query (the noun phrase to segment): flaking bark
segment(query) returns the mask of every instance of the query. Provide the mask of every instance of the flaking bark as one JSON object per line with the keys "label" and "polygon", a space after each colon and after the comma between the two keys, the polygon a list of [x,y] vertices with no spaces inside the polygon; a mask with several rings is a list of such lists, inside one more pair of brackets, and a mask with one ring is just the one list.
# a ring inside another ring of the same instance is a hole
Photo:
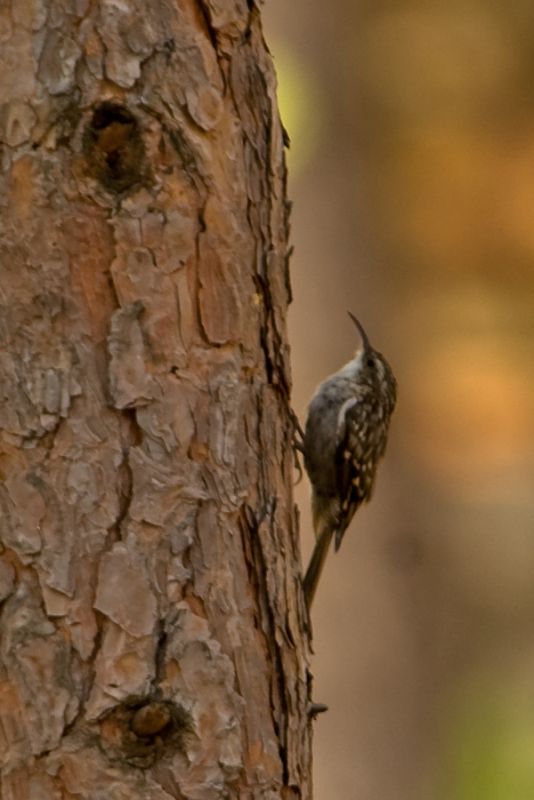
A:
{"label": "flaking bark", "polygon": [[310,744],[307,651],[296,520],[292,498],[292,462],[286,310],[290,299],[286,257],[288,232],[282,135],[276,108],[274,76],[254,4],[236,0],[18,2],[0,8],[0,399],[0,613],[0,743],[2,800],[122,798],[208,800],[212,798],[310,798]]}

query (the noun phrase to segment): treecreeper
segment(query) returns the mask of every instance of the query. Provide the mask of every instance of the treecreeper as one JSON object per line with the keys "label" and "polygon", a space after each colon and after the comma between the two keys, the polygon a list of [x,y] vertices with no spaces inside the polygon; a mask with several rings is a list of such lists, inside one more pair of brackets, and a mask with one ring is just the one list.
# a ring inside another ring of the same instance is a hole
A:
{"label": "treecreeper", "polygon": [[360,342],[353,359],[319,385],[309,405],[302,447],[305,467],[312,486],[312,514],[316,543],[304,580],[304,590],[307,606],[311,607],[332,537],[337,552],[347,528],[359,506],[371,499],[378,465],[385,452],[390,421],[396,403],[397,385],[391,368],[384,356],[373,348],[365,331],[356,317],[348,312],[358,331]]}

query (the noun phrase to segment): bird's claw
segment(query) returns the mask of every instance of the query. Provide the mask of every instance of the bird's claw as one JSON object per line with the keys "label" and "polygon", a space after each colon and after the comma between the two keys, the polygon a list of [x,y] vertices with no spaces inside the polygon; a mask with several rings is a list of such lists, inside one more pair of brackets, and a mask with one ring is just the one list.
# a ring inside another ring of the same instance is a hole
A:
{"label": "bird's claw", "polygon": [[295,466],[298,473],[298,478],[294,485],[298,485],[302,479],[303,474],[302,467],[298,458],[298,454],[304,455],[304,432],[294,411],[291,408],[290,413],[290,417],[293,427],[293,443]]}

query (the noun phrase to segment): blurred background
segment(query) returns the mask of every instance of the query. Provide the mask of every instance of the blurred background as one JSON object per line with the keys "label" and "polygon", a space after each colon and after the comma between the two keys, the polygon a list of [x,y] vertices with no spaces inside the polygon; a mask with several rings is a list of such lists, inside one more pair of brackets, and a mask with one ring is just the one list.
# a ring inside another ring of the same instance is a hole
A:
{"label": "blurred background", "polygon": [[[315,722],[315,800],[534,800],[534,289],[534,5],[531,0],[489,3],[484,0],[290,0],[269,0],[263,7],[265,33],[278,71],[281,114],[292,141],[288,155],[292,220],[294,302],[290,312],[295,407],[302,420],[315,385],[351,357],[357,340],[346,309],[358,314],[377,348],[387,354],[399,381],[399,400],[373,503],[358,513],[337,556],[331,556],[314,608],[314,695],[330,709]],[[302,513],[302,559],[306,563],[312,547],[307,480],[296,493]]]}

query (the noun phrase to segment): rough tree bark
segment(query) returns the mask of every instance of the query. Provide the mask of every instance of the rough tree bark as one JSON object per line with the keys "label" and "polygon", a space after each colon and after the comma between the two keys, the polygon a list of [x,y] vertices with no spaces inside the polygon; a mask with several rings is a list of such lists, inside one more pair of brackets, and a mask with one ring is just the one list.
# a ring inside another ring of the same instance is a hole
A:
{"label": "rough tree bark", "polygon": [[258,12],[251,0],[9,0],[0,6],[0,516],[1,551],[0,734],[2,800],[117,799],[310,798],[310,740],[307,648],[293,495],[286,311],[289,300],[287,264],[288,231],[282,134],[276,108],[273,68],[263,42]]}

